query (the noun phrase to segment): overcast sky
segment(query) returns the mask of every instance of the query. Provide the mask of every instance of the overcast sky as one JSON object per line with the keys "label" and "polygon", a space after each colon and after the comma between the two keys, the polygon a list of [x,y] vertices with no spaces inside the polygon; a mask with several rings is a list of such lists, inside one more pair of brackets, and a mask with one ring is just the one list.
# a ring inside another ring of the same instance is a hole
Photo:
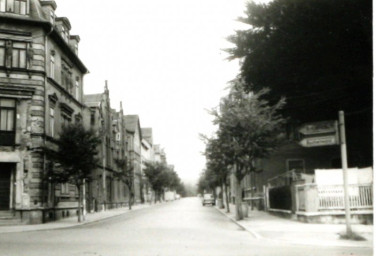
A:
{"label": "overcast sky", "polygon": [[210,135],[215,131],[211,116],[205,111],[218,105],[220,97],[225,95],[227,82],[236,76],[239,68],[238,61],[227,62],[227,54],[220,49],[232,46],[224,39],[242,25],[234,20],[242,15],[245,8],[245,0],[87,0],[57,0],[57,15],[68,17],[72,26],[71,34],[78,34],[81,38],[78,55],[91,72],[84,79],[84,94],[103,92],[104,81],[108,79],[112,108],[119,109],[119,101],[122,101],[125,114],[139,114],[142,127],[153,127],[154,144],[160,144],[166,151],[168,164],[173,165],[184,182],[196,182],[200,173],[205,167],[205,158],[201,155],[205,148],[199,137],[199,133]]}

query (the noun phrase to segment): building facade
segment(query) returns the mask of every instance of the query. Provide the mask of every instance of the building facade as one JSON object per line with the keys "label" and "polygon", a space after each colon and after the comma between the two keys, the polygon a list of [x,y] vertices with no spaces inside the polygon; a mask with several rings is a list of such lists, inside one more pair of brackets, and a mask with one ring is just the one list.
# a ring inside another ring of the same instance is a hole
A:
{"label": "building facade", "polygon": [[140,124],[139,115],[125,115],[124,117],[126,136],[127,141],[129,158],[133,164],[134,170],[134,184],[133,182],[134,190],[134,203],[143,203],[144,201],[142,190],[143,190],[142,177],[141,149],[142,147],[142,132]]}
{"label": "building facade", "polygon": [[149,183],[145,175],[143,170],[145,169],[145,162],[154,162],[153,138],[152,133],[152,128],[142,128],[141,131],[142,131],[141,152],[141,172],[143,187],[142,192],[144,196],[146,202],[151,202],[153,197],[153,192]]}
{"label": "building facade", "polygon": [[71,24],[67,18],[55,16],[56,5],[55,1],[30,0],[14,1],[6,0],[0,6],[0,184],[0,211],[11,211],[14,217],[19,219],[24,223],[40,223],[60,216],[74,214],[77,206],[77,192],[74,187],[68,184],[61,184],[57,186],[51,186],[46,175],[46,159],[42,150],[44,146],[52,148],[62,126],[72,122],[81,122],[84,109],[83,100],[83,78],[88,71],[78,56],[79,36],[70,35]]}

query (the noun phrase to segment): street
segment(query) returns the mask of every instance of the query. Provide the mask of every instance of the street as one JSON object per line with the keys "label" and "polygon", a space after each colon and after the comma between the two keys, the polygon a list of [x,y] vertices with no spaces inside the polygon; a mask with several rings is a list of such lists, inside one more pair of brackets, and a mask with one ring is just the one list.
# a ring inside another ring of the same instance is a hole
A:
{"label": "street", "polygon": [[321,247],[293,245],[285,244],[271,240],[257,239],[250,233],[242,229],[213,207],[209,206],[202,207],[199,198],[187,198],[138,210],[102,221],[72,228],[56,230],[0,234],[0,256],[10,256],[25,255],[29,256],[58,255],[89,256],[93,255],[102,256],[127,255],[134,256],[141,255],[155,256],[176,255],[204,256],[215,255],[238,256],[267,255],[372,255],[372,249],[368,248],[336,247]]}

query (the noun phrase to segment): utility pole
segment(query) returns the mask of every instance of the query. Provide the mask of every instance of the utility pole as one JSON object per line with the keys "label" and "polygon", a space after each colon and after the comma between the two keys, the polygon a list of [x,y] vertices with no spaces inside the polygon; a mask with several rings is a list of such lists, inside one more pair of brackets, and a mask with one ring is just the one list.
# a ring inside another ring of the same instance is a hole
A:
{"label": "utility pole", "polygon": [[351,237],[352,233],[350,222],[351,217],[350,214],[350,205],[348,191],[348,180],[347,151],[346,141],[345,130],[345,124],[344,113],[343,111],[339,111],[339,115],[340,137],[341,157],[343,173],[344,189],[344,201],[345,205],[346,227],[346,233],[348,237]]}

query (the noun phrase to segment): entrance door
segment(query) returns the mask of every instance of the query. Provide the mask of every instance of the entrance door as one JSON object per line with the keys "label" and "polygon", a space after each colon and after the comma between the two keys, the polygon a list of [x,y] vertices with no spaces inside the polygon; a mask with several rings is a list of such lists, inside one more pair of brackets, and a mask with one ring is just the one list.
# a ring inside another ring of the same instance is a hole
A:
{"label": "entrance door", "polygon": [[10,208],[10,196],[11,188],[10,190],[11,184],[11,172],[13,165],[13,164],[4,163],[0,163],[0,210],[9,210]]}

